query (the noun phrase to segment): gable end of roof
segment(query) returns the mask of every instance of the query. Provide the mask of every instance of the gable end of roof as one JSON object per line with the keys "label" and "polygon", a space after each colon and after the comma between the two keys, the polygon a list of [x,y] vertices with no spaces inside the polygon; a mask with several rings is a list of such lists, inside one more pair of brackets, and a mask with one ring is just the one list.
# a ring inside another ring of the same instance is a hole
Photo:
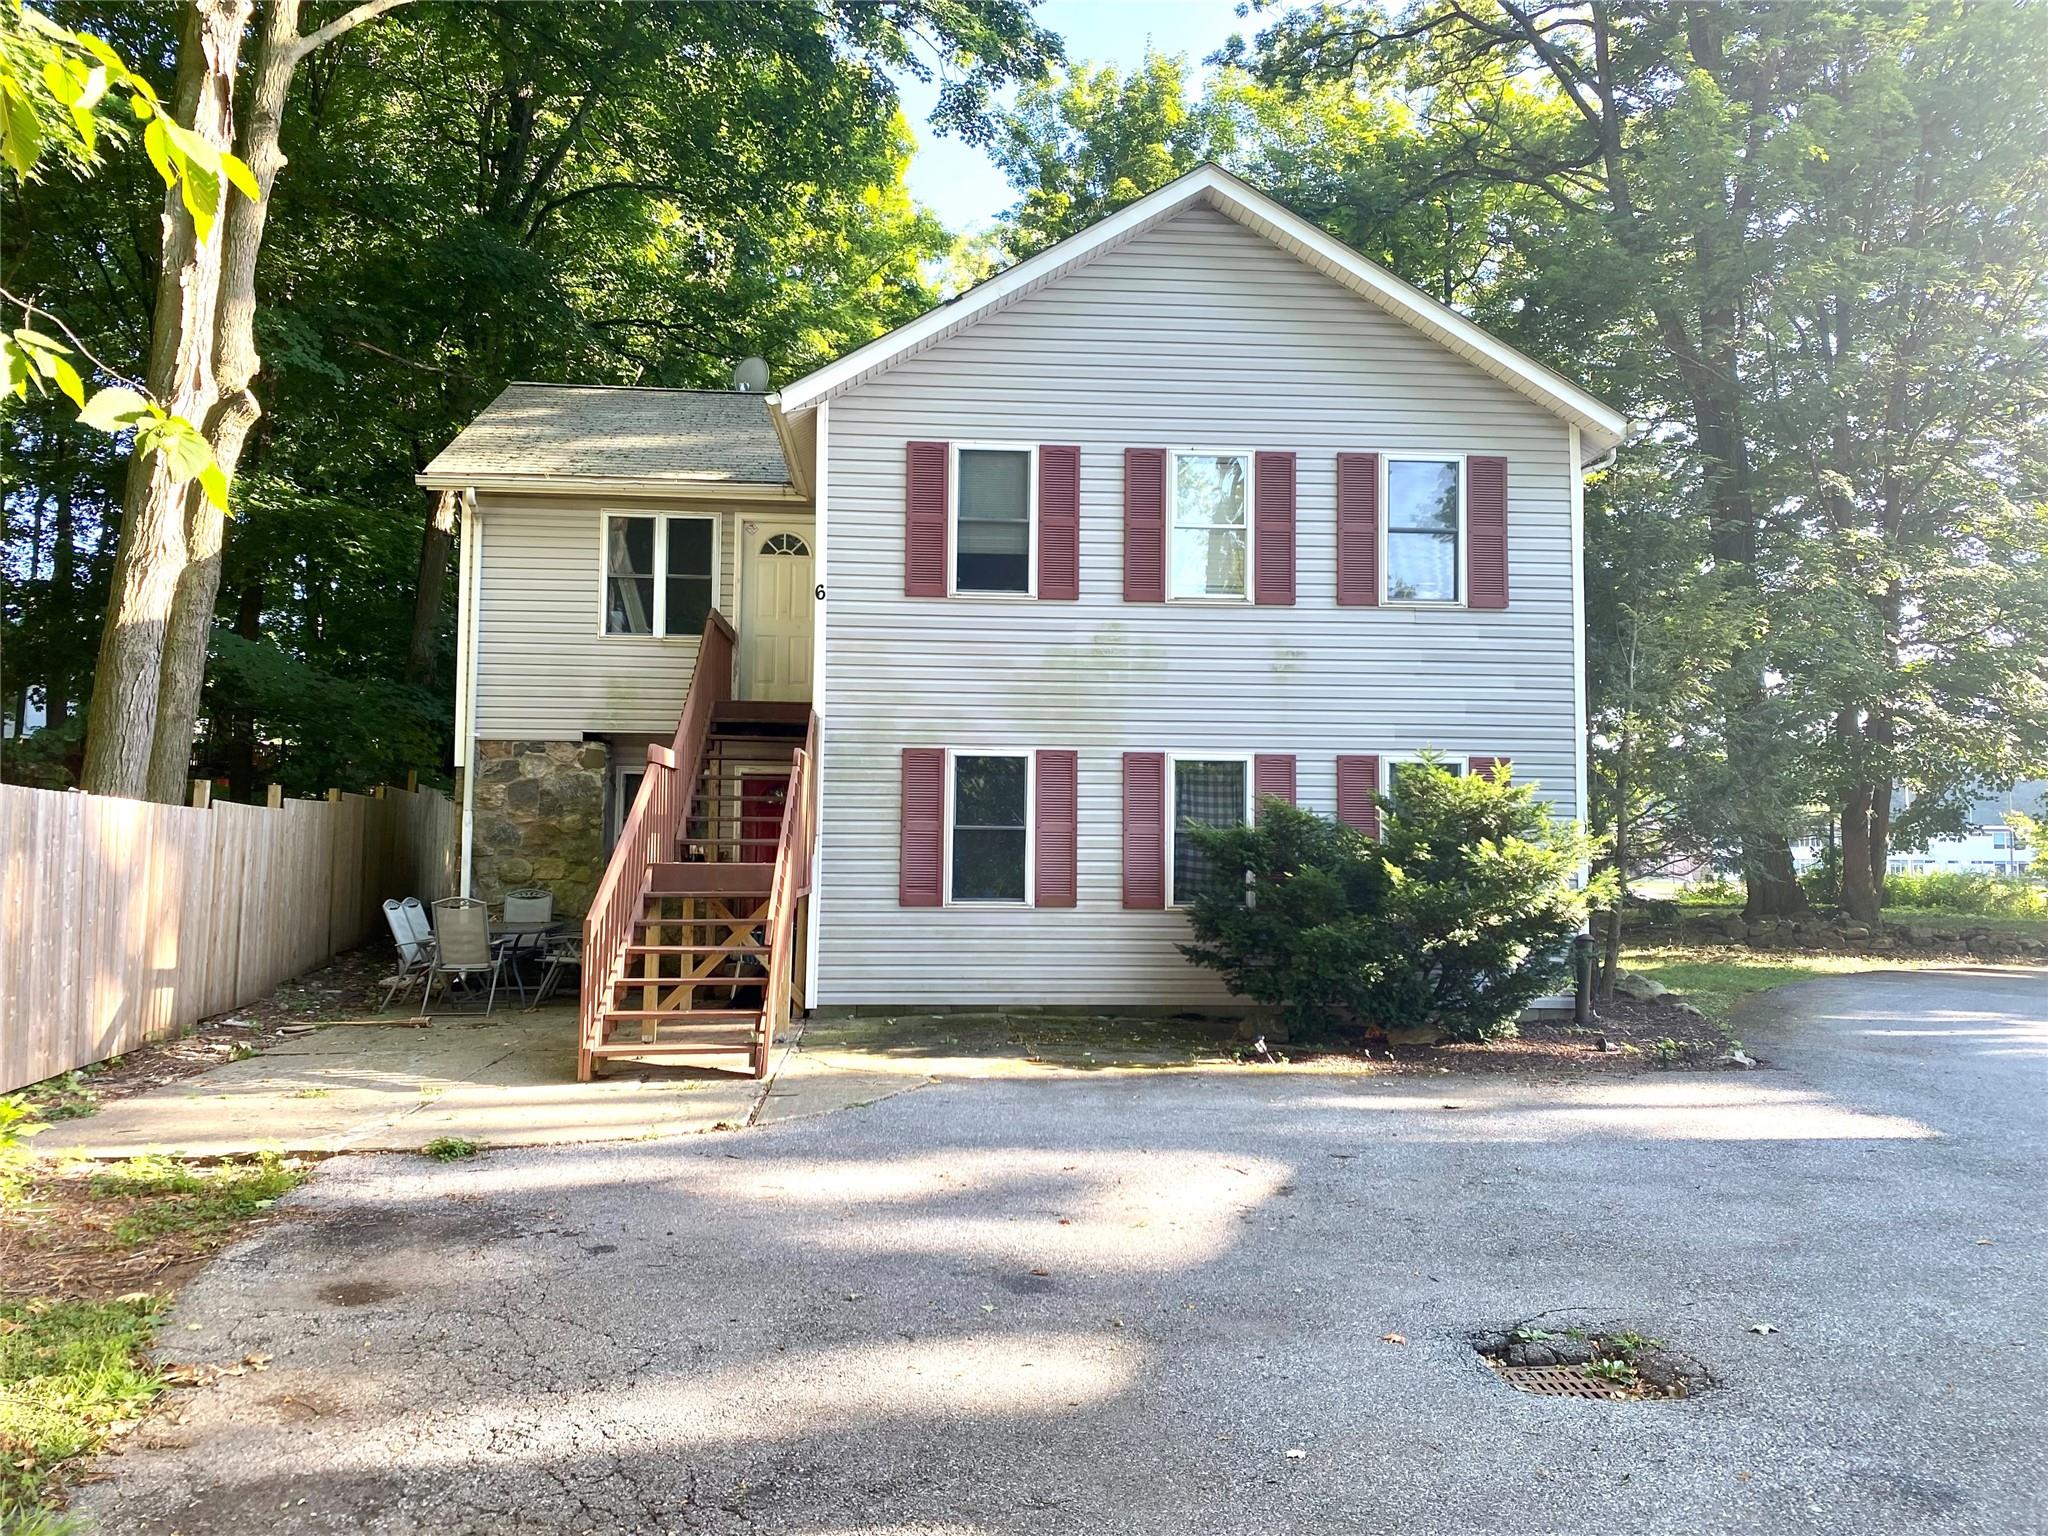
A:
{"label": "gable end of roof", "polygon": [[935,309],[783,388],[780,404],[784,412],[803,411],[851,389],[1063,277],[1190,208],[1211,207],[1399,319],[1580,430],[1589,458],[1620,444],[1627,436],[1626,417],[1561,375],[1530,358],[1220,167],[1207,163]]}

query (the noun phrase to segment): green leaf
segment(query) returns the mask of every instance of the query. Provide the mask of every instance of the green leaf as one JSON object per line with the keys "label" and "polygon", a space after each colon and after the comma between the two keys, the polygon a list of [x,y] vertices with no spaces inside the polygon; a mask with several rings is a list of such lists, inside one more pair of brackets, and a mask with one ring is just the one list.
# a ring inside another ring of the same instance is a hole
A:
{"label": "green leaf", "polygon": [[68,107],[77,101],[81,93],[81,85],[58,60],[52,59],[45,62],[42,69],[42,78],[51,95],[61,104]]}
{"label": "green leaf", "polygon": [[0,81],[0,92],[5,98],[4,118],[0,118],[0,155],[23,181],[30,177],[42,152],[42,131],[32,106],[26,97]]}
{"label": "green leaf", "polygon": [[188,168],[195,166],[217,174],[221,164],[223,152],[208,139],[166,117],[162,119],[164,130],[173,151]]}
{"label": "green leaf", "polygon": [[261,189],[253,172],[238,156],[224,152],[220,156],[220,165],[228,180],[251,201],[261,202]]}
{"label": "green leaf", "polygon": [[100,389],[81,408],[79,418],[82,423],[97,430],[108,432],[116,432],[134,424],[151,411],[151,403],[139,393],[129,388],[116,386]]}
{"label": "green leaf", "polygon": [[202,245],[210,238],[222,201],[223,185],[217,174],[188,163],[180,183],[181,200],[193,219],[197,238]]}
{"label": "green leaf", "polygon": [[224,514],[229,511],[227,479],[220,467],[209,454],[208,462],[199,472],[198,477],[202,487],[210,502]]}
{"label": "green leaf", "polygon": [[[170,142],[164,130],[165,118],[152,117],[144,133],[144,145],[149,158],[168,188],[178,186],[180,177],[173,160]],[[139,112],[138,116],[147,115]]]}
{"label": "green leaf", "polygon": [[74,404],[82,409],[86,403],[84,383],[77,369],[63,357],[51,356],[47,358],[48,369],[56,379],[59,388]]}

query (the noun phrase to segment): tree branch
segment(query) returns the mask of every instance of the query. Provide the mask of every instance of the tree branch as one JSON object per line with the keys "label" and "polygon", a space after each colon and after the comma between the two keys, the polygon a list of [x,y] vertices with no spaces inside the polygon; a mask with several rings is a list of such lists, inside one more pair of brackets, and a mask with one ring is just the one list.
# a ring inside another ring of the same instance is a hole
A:
{"label": "tree branch", "polygon": [[294,65],[311,53],[367,21],[410,2],[410,0],[363,0],[363,2],[321,28],[302,36],[292,45],[289,56]]}

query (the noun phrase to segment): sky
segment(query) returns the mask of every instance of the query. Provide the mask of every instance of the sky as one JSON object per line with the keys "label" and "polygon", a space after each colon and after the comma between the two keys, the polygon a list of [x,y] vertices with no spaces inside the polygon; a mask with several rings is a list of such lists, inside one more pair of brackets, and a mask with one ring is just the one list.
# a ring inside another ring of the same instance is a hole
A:
{"label": "sky", "polygon": [[[1197,68],[1234,33],[1256,31],[1257,23],[1238,19],[1235,0],[1044,0],[1033,13],[1040,24],[1064,38],[1070,61],[1114,64],[1126,71],[1141,61],[1149,42],[1157,51],[1185,54]],[[936,134],[927,121],[937,99],[937,85],[906,79],[900,83],[903,109],[919,143],[907,176],[911,193],[957,231],[983,226],[1017,201],[1017,194],[982,150]]]}

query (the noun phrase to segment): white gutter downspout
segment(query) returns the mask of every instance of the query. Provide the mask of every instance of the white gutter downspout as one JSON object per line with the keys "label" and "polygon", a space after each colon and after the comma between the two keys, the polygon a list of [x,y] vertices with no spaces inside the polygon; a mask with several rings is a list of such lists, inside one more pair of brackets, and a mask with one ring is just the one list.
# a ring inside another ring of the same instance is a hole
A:
{"label": "white gutter downspout", "polygon": [[824,854],[825,786],[823,771],[828,653],[827,638],[829,504],[829,401],[817,406],[813,420],[815,451],[813,528],[815,597],[812,668],[812,708],[819,721],[818,755],[811,765],[817,786],[818,824],[813,830],[814,846],[807,924],[804,1007],[811,1012],[818,1007]]}
{"label": "white gutter downspout", "polygon": [[476,757],[475,700],[479,624],[478,605],[482,565],[482,525],[477,513],[474,489],[462,492],[459,577],[457,725],[456,762],[463,769],[459,894],[466,899],[472,894]]}

